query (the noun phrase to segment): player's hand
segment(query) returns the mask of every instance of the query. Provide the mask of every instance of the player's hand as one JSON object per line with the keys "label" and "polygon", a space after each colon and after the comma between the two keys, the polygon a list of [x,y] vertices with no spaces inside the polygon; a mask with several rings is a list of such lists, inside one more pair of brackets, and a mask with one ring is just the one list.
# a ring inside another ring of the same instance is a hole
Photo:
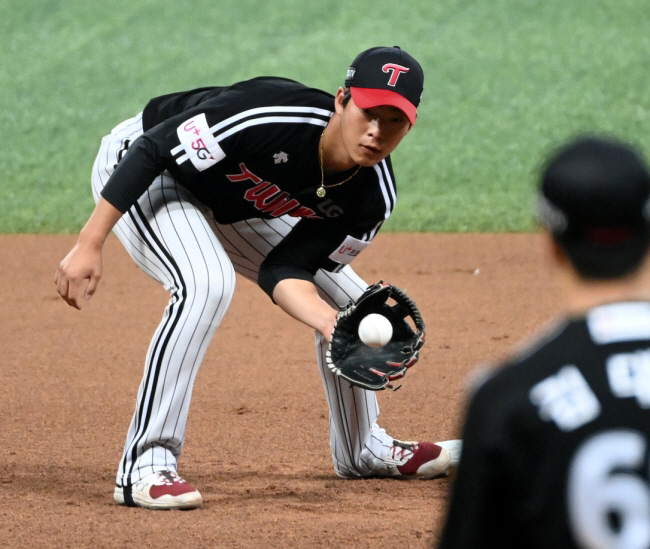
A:
{"label": "player's hand", "polygon": [[82,306],[82,299],[89,300],[95,292],[102,275],[103,264],[101,247],[91,246],[78,242],[60,263],[54,277],[54,282],[61,297],[70,305],[80,310]]}

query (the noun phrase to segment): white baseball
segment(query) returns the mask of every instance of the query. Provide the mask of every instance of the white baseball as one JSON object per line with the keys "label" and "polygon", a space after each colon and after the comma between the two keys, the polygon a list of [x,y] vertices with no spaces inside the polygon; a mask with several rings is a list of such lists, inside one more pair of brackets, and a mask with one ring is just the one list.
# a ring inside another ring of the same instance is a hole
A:
{"label": "white baseball", "polygon": [[358,331],[361,341],[365,344],[371,347],[380,347],[385,345],[391,340],[393,333],[393,329],[391,323],[386,317],[376,313],[371,313],[362,319],[359,325]]}

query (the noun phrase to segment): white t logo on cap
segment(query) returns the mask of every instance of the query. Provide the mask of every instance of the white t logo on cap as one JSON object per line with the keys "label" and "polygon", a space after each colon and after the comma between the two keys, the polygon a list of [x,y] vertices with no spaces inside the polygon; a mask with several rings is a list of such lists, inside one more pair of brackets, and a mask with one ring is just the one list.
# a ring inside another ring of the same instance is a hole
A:
{"label": "white t logo on cap", "polygon": [[382,68],[382,72],[387,73],[392,72],[388,83],[389,86],[394,87],[401,73],[407,73],[410,69],[406,67],[391,63],[387,63]]}

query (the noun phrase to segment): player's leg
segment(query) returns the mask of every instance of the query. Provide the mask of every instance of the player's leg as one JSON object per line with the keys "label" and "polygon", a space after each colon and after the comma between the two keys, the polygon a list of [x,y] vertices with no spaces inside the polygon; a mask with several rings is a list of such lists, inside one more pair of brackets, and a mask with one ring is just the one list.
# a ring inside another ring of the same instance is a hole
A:
{"label": "player's leg", "polygon": [[[403,474],[396,467],[414,454],[409,449],[394,445],[394,439],[378,426],[379,409],[376,393],[351,386],[330,371],[325,362],[326,340],[316,332],[317,357],[330,412],[330,443],[335,471],[342,477],[394,476]],[[215,229],[239,273],[256,282],[259,266],[271,249],[287,235],[297,220],[288,216],[271,220],[252,220],[231,225],[215,225]],[[322,298],[335,308],[346,305],[350,300],[356,300],[368,285],[348,266],[337,273],[318,271],[315,281]],[[424,443],[417,457],[438,458],[437,451],[430,443]],[[446,451],[435,464],[431,463],[428,470],[434,473],[445,468]]]}
{"label": "player's leg", "polygon": [[[124,215],[113,230],[133,259],[144,271],[162,284],[170,293],[170,300],[148,349],[144,372],[117,477],[117,484],[126,503],[140,503],[131,501],[133,486],[146,477],[164,471],[175,473],[177,460],[182,449],[193,384],[208,346],[231,301],[235,283],[234,269],[227,255],[206,219],[203,210],[188,192],[176,184],[170,176],[163,174],[152,185],[135,206]],[[123,124],[104,140],[93,171],[93,190],[96,200],[127,140],[137,136],[138,121],[132,121],[133,131]],[[173,478],[159,477],[161,483],[171,482],[174,490],[184,490]]]}
{"label": "player's leg", "polygon": [[[326,349],[324,338],[316,334],[317,355],[330,411],[330,440],[335,468],[339,474],[360,476],[370,474],[370,469],[363,462],[361,454],[369,440],[373,446],[393,443],[376,425],[379,409],[375,393],[358,388],[352,389],[348,383],[343,383],[324,366],[324,353]],[[260,265],[269,252],[287,235],[298,220],[289,216],[270,220],[250,220],[230,225],[214,224],[214,229],[228,252],[237,272],[257,283]],[[316,281],[323,298],[335,307],[346,304],[355,299],[364,291],[366,285],[348,266],[343,274],[321,273],[317,274]],[[372,438],[373,426],[377,436]]]}
{"label": "player's leg", "polygon": [[[447,451],[430,442],[406,442],[397,440],[378,425],[379,409],[376,392],[355,387],[330,371],[325,360],[327,345],[325,338],[320,333],[315,333],[317,357],[330,411],[330,443],[334,468],[339,476],[346,478],[377,476],[409,478],[431,478],[447,472],[450,457]],[[335,307],[345,306],[350,300],[356,300],[368,286],[348,265],[337,273],[319,271],[315,278],[323,299]]]}
{"label": "player's leg", "polygon": [[[377,424],[379,409],[376,393],[352,386],[347,382],[332,373],[326,365],[325,356],[327,345],[325,338],[315,331],[316,350],[318,363],[330,412],[329,416],[330,428],[330,445],[334,467],[338,475],[344,477],[361,477],[375,474],[379,465],[373,457],[384,455],[389,451],[393,441]],[[336,309],[356,300],[368,286],[348,265],[338,273],[318,272],[315,279],[323,299]]]}

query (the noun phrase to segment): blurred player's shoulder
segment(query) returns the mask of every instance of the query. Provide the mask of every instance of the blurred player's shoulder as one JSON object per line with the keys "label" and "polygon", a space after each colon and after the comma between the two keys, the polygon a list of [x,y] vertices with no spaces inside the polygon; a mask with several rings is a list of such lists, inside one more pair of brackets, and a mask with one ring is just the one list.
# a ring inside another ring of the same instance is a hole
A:
{"label": "blurred player's shoulder", "polygon": [[546,322],[544,326],[528,337],[521,340],[510,349],[501,359],[480,364],[468,376],[466,382],[468,391],[470,395],[475,393],[487,383],[496,378],[507,378],[520,376],[519,371],[526,367],[526,363],[534,356],[557,339],[564,331],[571,322],[567,317],[554,317]]}

